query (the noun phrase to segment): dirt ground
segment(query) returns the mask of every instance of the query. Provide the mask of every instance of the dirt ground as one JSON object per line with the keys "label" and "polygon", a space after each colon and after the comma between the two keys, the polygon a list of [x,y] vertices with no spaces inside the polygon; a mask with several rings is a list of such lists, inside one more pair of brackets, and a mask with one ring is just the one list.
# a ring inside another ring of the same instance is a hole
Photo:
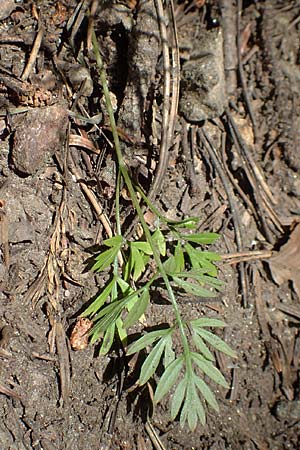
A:
{"label": "dirt ground", "polygon": [[[115,158],[108,119],[90,40],[92,16],[111,91],[125,158],[132,173],[148,192],[159,171],[165,91],[164,84],[166,69],[161,42],[176,50],[170,8],[166,8],[166,40],[162,39],[156,0],[126,0],[122,2],[59,0],[22,1],[0,0],[0,312],[0,450],[39,450],[78,449],[82,450],[135,449],[279,450],[300,448],[299,364],[300,360],[300,228],[300,93],[300,1],[174,0],[180,68],[180,95],[178,112],[169,117],[175,120],[161,186],[153,193],[157,207],[170,218],[200,217],[200,230],[221,233],[213,249],[223,257],[218,267],[226,288],[216,301],[181,301],[182,314],[189,317],[209,316],[223,319],[228,325],[222,336],[238,354],[236,362],[217,353],[218,366],[231,386],[215,390],[221,408],[218,414],[208,409],[206,427],[199,425],[194,433],[169,420],[167,400],[151,410],[151,388],[136,389],[123,354],[117,347],[106,356],[99,356],[98,344],[75,352],[70,345],[70,338],[76,319],[103,285],[104,277],[87,270],[87,261],[115,223]],[[153,301],[146,315],[146,327],[169,321],[170,305]],[[121,217],[124,227],[129,227],[134,217],[129,197],[121,193]],[[171,99],[175,97],[176,52],[166,52],[174,57]]]}

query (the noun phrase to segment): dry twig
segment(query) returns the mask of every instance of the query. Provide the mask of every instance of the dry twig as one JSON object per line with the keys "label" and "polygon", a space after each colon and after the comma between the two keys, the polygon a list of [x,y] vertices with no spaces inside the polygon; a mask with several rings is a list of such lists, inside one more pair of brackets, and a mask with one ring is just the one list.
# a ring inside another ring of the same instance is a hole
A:
{"label": "dry twig", "polygon": [[[237,249],[240,253],[243,249],[243,243],[241,229],[241,225],[238,212],[236,203],[233,191],[228,179],[216,150],[211,141],[208,135],[205,130],[205,127],[201,128],[203,129],[198,131],[201,141],[206,149],[213,164],[220,177],[227,195],[230,206],[235,232]],[[242,290],[243,306],[248,306],[248,286],[244,264],[242,261],[238,265],[240,276],[241,288]],[[221,138],[224,139],[225,135],[224,133]]]}

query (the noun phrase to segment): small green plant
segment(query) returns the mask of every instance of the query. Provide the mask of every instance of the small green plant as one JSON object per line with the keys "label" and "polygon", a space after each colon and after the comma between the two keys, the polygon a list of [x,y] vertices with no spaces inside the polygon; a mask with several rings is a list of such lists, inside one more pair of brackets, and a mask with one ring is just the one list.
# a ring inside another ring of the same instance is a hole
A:
{"label": "small green plant", "polygon": [[[164,325],[153,331],[147,332],[127,348],[128,355],[143,351],[149,351],[140,370],[139,384],[143,385],[154,376],[159,366],[163,369],[155,390],[154,403],[160,402],[166,394],[171,393],[171,420],[179,416],[181,425],[187,423],[192,431],[196,428],[198,421],[203,425],[206,419],[204,402],[218,412],[218,402],[206,381],[207,377],[220,386],[228,387],[226,380],[215,365],[215,360],[211,348],[233,357],[237,356],[222,339],[207,329],[226,326],[221,320],[203,317],[189,320],[183,320],[176,296],[184,296],[214,297],[222,290],[223,284],[217,277],[216,261],[220,259],[216,253],[206,251],[203,246],[211,244],[219,237],[214,233],[196,233],[197,220],[192,218],[177,222],[169,221],[160,215],[140,189],[142,197],[157,218],[156,230],[151,231],[146,223],[133,185],[123,160],[110,101],[109,93],[96,38],[93,32],[93,44],[111,124],[119,167],[116,198],[116,235],[103,241],[104,250],[95,259],[93,270],[98,272],[110,271],[111,277],[97,297],[84,312],[83,316],[92,318],[94,324],[91,335],[92,344],[102,337],[100,353],[105,355],[110,349],[117,335],[126,347],[128,329],[137,323],[147,310],[153,288],[165,289],[174,312],[174,318],[170,320],[169,326]],[[121,229],[118,204],[121,176],[126,184],[143,229],[143,238],[129,241],[124,238]],[[180,338],[181,346],[174,351],[174,335]]]}

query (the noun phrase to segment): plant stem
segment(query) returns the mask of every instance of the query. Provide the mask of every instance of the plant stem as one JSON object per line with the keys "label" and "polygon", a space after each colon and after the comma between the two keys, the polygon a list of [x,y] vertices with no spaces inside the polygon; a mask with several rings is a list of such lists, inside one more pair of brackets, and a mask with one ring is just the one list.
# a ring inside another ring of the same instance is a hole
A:
{"label": "plant stem", "polygon": [[112,131],[119,167],[119,168],[129,192],[134,207],[141,223],[146,238],[150,245],[153,252],[153,256],[159,272],[163,278],[168,294],[169,298],[172,304],[175,316],[179,329],[182,341],[183,349],[186,361],[190,361],[189,354],[189,346],[177,302],[167,274],[163,266],[158,249],[154,243],[149,229],[146,223],[135,191],[130,177],[124,162],[121,150],[120,143],[114,116],[113,109],[111,103],[109,91],[102,59],[100,52],[95,32],[93,29],[92,36],[92,41],[100,78],[106,103]]}

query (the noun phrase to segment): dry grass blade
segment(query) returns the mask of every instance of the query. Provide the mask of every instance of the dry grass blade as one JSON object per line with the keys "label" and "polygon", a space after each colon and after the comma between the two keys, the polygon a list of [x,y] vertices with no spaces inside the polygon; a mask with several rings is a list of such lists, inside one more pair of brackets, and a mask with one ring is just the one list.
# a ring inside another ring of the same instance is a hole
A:
{"label": "dry grass blade", "polygon": [[79,136],[74,134],[70,134],[69,139],[69,145],[72,146],[77,146],[82,147],[96,154],[100,154],[100,150],[95,147],[91,140],[83,136]]}
{"label": "dry grass blade", "polygon": [[255,251],[250,251],[240,252],[222,255],[220,255],[224,263],[232,264],[236,264],[243,261],[246,262],[260,260],[265,260],[271,258],[272,255],[272,251],[268,250],[259,250]]}
{"label": "dry grass blade", "polygon": [[20,400],[22,399],[20,395],[18,394],[13,390],[7,387],[0,383],[0,393],[1,393],[9,397],[12,397]]}
{"label": "dry grass blade", "polygon": [[61,402],[65,403],[69,400],[70,386],[70,366],[69,353],[67,344],[67,340],[66,336],[65,331],[61,322],[55,322],[55,339],[58,357],[59,358],[60,374],[61,396]]}
{"label": "dry grass blade", "polygon": [[3,257],[4,264],[7,272],[9,270],[10,262],[9,240],[8,231],[8,221],[7,216],[4,212],[0,210],[0,245],[2,245]]}
{"label": "dry grass blade", "polygon": [[165,446],[163,444],[159,438],[153,426],[149,420],[148,420],[145,425],[145,429],[155,449],[156,450],[166,450]]}
{"label": "dry grass blade", "polygon": [[31,72],[36,62],[39,50],[42,42],[44,31],[44,30],[43,26],[40,26],[38,32],[36,36],[32,50],[26,66],[21,77],[21,80],[26,81],[30,75]]}
{"label": "dry grass blade", "polygon": [[90,202],[98,218],[101,222],[108,236],[108,237],[112,237],[113,233],[109,221],[103,211],[103,209],[99,204],[92,190],[82,181],[80,181],[84,178],[82,177],[79,171],[75,166],[73,159],[71,160],[70,169],[71,173],[73,174],[76,180],[80,186],[82,190]]}

